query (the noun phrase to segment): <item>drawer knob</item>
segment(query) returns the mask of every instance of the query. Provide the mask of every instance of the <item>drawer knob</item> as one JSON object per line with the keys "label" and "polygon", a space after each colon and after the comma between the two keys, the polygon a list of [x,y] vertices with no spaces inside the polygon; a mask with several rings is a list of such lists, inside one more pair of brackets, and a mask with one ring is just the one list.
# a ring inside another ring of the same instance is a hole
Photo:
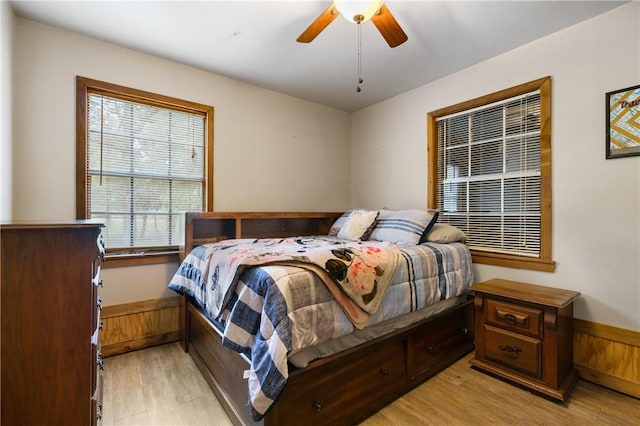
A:
{"label": "drawer knob", "polygon": [[381,370],[380,368],[380,373],[385,376],[387,376],[389,374],[389,370],[382,368]]}
{"label": "drawer knob", "polygon": [[510,358],[517,358],[522,350],[521,348],[517,346],[505,345],[500,345],[499,348],[503,353],[506,356]]}
{"label": "drawer knob", "polygon": [[322,404],[316,401],[315,403],[314,401],[314,406],[317,412],[321,412],[322,408],[323,408]]}

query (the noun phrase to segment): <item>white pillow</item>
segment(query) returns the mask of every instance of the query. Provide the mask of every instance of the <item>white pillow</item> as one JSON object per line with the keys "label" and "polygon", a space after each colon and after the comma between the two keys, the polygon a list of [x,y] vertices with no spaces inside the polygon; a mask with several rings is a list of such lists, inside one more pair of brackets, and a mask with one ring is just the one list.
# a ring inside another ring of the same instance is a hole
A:
{"label": "white pillow", "polygon": [[340,238],[352,240],[363,240],[367,238],[373,228],[379,211],[359,210],[353,210],[349,215],[344,224],[340,229],[337,235]]}

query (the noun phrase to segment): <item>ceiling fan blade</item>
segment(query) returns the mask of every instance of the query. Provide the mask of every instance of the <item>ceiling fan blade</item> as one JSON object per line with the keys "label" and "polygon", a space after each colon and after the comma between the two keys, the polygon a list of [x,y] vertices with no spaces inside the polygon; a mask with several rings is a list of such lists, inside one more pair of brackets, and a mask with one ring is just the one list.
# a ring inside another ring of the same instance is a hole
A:
{"label": "ceiling fan blade", "polygon": [[339,14],[332,3],[296,40],[301,43],[308,43],[315,39]]}
{"label": "ceiling fan blade", "polygon": [[387,7],[383,4],[378,13],[374,14],[371,19],[385,40],[386,40],[390,47],[396,47],[408,40],[408,37],[402,29]]}

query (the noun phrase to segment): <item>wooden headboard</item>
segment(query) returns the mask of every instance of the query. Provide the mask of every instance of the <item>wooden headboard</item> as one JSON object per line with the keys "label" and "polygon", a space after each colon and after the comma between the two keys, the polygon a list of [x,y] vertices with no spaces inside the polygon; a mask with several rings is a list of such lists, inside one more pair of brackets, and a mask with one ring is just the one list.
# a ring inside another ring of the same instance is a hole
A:
{"label": "wooden headboard", "polygon": [[186,212],[185,217],[185,233],[184,244],[180,251],[180,260],[184,259],[185,254],[190,252],[193,247],[201,244],[235,238],[266,238],[308,235],[326,235],[333,222],[343,214],[336,212]]}

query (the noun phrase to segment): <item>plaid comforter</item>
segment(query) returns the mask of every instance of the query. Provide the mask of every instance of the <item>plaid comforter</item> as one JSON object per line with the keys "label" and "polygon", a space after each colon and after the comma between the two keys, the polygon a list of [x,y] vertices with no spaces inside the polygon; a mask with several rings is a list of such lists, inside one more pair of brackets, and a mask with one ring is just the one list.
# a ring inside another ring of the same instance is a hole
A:
{"label": "plaid comforter", "polygon": [[[168,286],[179,293],[189,295],[222,330],[224,345],[240,353],[246,354],[251,360],[248,383],[250,409],[255,420],[260,420],[284,388],[288,375],[288,355],[303,348],[353,332],[355,327],[322,281],[309,270],[290,265],[278,264],[247,268],[240,274],[224,307],[217,315],[212,315],[207,298],[207,277],[210,273],[210,246],[198,246],[187,256]],[[366,327],[403,314],[415,311],[435,302],[463,294],[472,282],[471,257],[467,247],[460,243],[443,244],[425,243],[421,245],[397,245],[400,255],[400,260],[378,310],[368,318]]]}

